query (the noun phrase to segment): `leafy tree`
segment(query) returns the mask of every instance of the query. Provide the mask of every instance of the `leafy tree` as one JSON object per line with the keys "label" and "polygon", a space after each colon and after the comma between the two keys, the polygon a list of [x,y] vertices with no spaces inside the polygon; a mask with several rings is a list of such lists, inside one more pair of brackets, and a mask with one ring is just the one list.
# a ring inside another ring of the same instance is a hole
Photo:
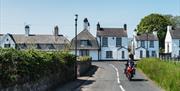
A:
{"label": "leafy tree", "polygon": [[137,31],[139,34],[148,33],[146,32],[151,33],[154,31],[158,31],[157,35],[158,33],[159,43],[160,48],[164,48],[164,41],[167,29],[166,27],[169,25],[172,25],[172,22],[169,20],[170,19],[160,14],[151,14],[147,16],[146,16],[143,18],[141,20],[137,27]]}
{"label": "leafy tree", "polygon": [[164,15],[165,18],[170,20],[171,24],[172,24],[173,28],[180,28],[180,16],[167,15]]}

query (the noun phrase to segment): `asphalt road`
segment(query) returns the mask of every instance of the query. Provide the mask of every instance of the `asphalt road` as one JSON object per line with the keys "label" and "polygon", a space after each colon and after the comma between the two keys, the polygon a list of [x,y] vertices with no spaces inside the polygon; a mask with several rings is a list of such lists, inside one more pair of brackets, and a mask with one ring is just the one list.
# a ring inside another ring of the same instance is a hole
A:
{"label": "asphalt road", "polygon": [[140,72],[136,72],[136,74],[134,78],[133,77],[133,81],[129,81],[126,77],[123,72],[125,66],[125,62],[113,61],[111,62],[93,62],[92,64],[98,67],[97,71],[92,76],[88,78],[89,79],[77,88],[73,90],[78,91],[163,91],[162,89],[157,86],[151,81],[150,81]]}

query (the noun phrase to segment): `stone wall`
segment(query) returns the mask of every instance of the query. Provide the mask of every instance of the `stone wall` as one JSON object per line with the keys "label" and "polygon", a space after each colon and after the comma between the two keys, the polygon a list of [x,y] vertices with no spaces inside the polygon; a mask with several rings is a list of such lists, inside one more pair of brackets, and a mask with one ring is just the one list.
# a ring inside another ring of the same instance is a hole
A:
{"label": "stone wall", "polygon": [[82,75],[86,72],[88,71],[91,66],[91,61],[77,61],[77,76],[81,76]]}

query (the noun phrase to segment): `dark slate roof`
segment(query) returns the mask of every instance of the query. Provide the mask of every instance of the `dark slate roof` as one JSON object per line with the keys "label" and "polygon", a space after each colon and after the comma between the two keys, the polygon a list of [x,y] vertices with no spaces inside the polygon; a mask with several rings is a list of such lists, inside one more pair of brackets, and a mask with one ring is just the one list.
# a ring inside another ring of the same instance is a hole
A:
{"label": "dark slate roof", "polygon": [[152,34],[147,34],[149,35],[145,34],[140,34],[142,35],[135,36],[136,40],[158,40],[158,37],[156,35]]}
{"label": "dark slate roof", "polygon": [[48,35],[32,35],[26,36],[22,34],[23,35],[19,34],[10,34],[10,35],[13,39],[16,44],[24,44],[22,43],[29,44],[68,44],[69,42],[69,40],[63,36]]}
{"label": "dark slate roof", "polygon": [[97,30],[97,36],[101,36],[112,37],[127,37],[127,30],[124,30],[124,28],[100,28],[100,30]]}
{"label": "dark slate roof", "polygon": [[172,37],[172,39],[180,39],[180,28],[178,28],[174,30],[170,30],[170,33]]}
{"label": "dark slate roof", "polygon": [[[77,36],[77,49],[99,49],[98,43],[96,38],[87,30],[84,30],[80,32]],[[88,40],[90,45],[88,46],[81,46],[80,41],[82,40]],[[71,42],[71,49],[75,49],[75,38],[73,38]]]}

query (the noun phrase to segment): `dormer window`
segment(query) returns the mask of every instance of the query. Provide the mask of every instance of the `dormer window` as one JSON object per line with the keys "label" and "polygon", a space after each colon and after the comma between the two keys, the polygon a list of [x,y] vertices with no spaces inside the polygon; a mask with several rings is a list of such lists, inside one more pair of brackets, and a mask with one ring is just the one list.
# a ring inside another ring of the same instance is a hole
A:
{"label": "dormer window", "polygon": [[90,46],[89,40],[81,40],[80,43],[81,46]]}

